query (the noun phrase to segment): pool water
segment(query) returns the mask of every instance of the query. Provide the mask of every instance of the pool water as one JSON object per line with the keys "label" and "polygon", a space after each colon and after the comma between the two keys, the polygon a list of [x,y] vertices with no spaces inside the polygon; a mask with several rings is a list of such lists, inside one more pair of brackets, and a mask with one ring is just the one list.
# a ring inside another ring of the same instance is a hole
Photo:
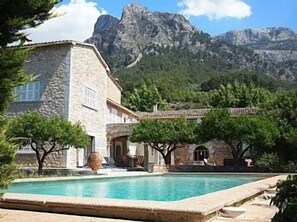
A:
{"label": "pool water", "polygon": [[144,200],[167,201],[174,201],[201,195],[213,192],[230,188],[258,180],[264,178],[258,176],[236,175],[165,175],[161,176],[133,177],[123,178],[101,179],[89,179],[71,180],[36,182],[13,183],[11,187],[5,192],[16,193],[39,194],[52,195],[87,197],[106,198],[129,199]]}

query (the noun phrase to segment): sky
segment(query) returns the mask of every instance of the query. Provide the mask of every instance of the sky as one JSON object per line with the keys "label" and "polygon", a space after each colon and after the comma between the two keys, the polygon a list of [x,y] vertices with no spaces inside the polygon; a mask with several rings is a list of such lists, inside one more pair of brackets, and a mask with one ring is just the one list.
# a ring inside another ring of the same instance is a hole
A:
{"label": "sky", "polygon": [[297,0],[63,0],[60,4],[56,5],[53,10],[53,14],[57,16],[47,21],[36,28],[26,30],[30,39],[34,42],[39,42],[61,40],[72,40],[83,41],[92,35],[94,25],[98,17],[103,14],[109,14],[114,16],[120,18],[123,8],[127,5],[133,3],[137,3],[148,8],[148,10],[183,14],[191,23],[199,29],[213,36],[224,33],[231,30],[237,30],[246,28],[287,27],[292,29],[297,33]]}

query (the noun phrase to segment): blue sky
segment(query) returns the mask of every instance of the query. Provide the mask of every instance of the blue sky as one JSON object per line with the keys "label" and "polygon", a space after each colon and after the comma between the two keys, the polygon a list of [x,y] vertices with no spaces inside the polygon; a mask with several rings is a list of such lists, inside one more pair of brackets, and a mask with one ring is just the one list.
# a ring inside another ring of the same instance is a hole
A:
{"label": "blue sky", "polygon": [[94,25],[98,17],[102,14],[110,14],[120,18],[123,8],[130,3],[137,3],[146,7],[151,11],[157,11],[183,14],[194,25],[201,30],[208,33],[213,36],[226,32],[230,30],[249,28],[260,28],[276,26],[277,27],[282,26],[291,28],[297,33],[297,0],[64,0],[59,5],[55,6],[54,10],[59,16],[46,22],[37,28],[28,30],[31,38],[34,42],[68,39],[83,41],[92,35]]}

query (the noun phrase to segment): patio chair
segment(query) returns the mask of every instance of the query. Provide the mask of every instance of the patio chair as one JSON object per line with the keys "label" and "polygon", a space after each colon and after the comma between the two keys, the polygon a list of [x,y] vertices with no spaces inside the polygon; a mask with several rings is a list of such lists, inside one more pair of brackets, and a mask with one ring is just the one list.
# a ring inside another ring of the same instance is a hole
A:
{"label": "patio chair", "polygon": [[131,161],[133,161],[131,167],[128,168],[128,171],[143,171],[145,170],[143,166],[144,158],[144,156],[136,156],[135,160],[133,157]]}
{"label": "patio chair", "polygon": [[115,162],[113,158],[114,157],[104,157],[105,163],[102,163],[103,166],[107,168],[116,168],[117,166],[116,167]]}
{"label": "patio chair", "polygon": [[142,167],[144,160],[144,156],[137,156],[137,158],[135,162],[135,167],[139,168],[143,168]]}
{"label": "patio chair", "polygon": [[215,166],[215,163],[212,163],[208,162],[208,160],[207,159],[203,159],[204,164],[208,166]]}

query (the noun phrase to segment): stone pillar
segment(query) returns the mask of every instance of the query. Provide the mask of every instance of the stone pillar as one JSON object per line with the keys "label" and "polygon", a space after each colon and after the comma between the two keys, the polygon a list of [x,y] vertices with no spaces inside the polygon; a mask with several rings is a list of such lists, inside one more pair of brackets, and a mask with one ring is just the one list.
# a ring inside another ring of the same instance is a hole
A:
{"label": "stone pillar", "polygon": [[111,141],[107,141],[107,146],[106,153],[106,157],[110,157],[111,155],[110,156],[111,152]]}

